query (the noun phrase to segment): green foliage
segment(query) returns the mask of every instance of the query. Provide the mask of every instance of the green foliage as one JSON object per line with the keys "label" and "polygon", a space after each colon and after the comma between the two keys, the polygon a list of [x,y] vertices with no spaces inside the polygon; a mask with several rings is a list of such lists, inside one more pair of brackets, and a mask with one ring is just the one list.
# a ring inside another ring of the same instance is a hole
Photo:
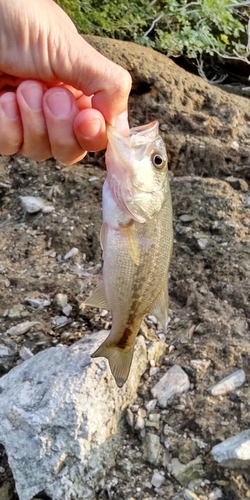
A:
{"label": "green foliage", "polygon": [[121,39],[134,41],[143,45],[152,47],[170,56],[177,56],[184,55],[194,59],[200,55],[218,53],[226,55],[244,54],[246,50],[247,36],[248,7],[240,6],[240,0],[235,0],[232,5],[232,0],[145,0],[57,0],[58,4],[70,15],[80,32]]}

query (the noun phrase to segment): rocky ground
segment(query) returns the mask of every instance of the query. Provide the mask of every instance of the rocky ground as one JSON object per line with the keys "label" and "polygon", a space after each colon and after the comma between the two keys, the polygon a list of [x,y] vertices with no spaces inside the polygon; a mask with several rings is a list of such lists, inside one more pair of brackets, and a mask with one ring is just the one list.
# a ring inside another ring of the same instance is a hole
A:
{"label": "rocky ground", "polygon": [[[166,334],[158,329],[153,317],[147,317],[140,331],[148,342],[158,338],[166,342],[157,362],[151,362],[141,381],[137,398],[126,413],[123,426],[123,446],[117,454],[116,465],[99,484],[96,499],[191,500],[241,500],[250,498],[250,471],[237,466],[223,467],[214,460],[211,450],[215,445],[250,428],[250,344],[249,339],[250,317],[250,243],[249,138],[250,103],[246,99],[230,95],[208,86],[200,79],[186,73],[165,58],[165,70],[161,54],[152,59],[152,51],[140,48],[141,66],[136,63],[137,53],[130,44],[122,44],[114,57],[121,61],[126,49],[126,62],[134,77],[134,88],[131,98],[131,124],[144,123],[154,118],[158,119],[169,150],[170,167],[174,174],[171,183],[174,213],[175,242],[169,284],[171,320]],[[110,328],[111,318],[107,311],[100,312],[82,305],[84,299],[100,280],[102,263],[99,236],[101,221],[101,189],[105,174],[102,155],[91,155],[80,164],[65,169],[52,160],[39,165],[18,156],[11,158],[2,157],[0,163],[1,228],[0,255],[0,371],[2,375],[31,355],[59,343],[70,345],[87,333]],[[180,366],[189,377],[189,389],[161,404],[152,389],[173,365]],[[4,450],[0,448],[0,500],[18,500]],[[244,370],[246,382],[238,388],[234,386],[223,395],[211,395],[209,387],[239,369]],[[21,200],[23,196],[42,197],[44,204],[37,213],[29,214],[31,200]],[[105,50],[111,54],[112,44],[106,41]],[[171,73],[172,84],[162,80]],[[48,498],[44,493],[39,498]]]}

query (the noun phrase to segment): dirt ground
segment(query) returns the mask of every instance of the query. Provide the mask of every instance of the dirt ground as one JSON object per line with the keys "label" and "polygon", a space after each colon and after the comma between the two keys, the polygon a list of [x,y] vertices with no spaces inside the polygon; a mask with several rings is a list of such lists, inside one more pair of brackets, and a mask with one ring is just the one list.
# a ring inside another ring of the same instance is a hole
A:
{"label": "dirt ground", "polygon": [[[141,408],[150,398],[149,390],[169,366],[176,363],[183,367],[189,375],[193,389],[184,397],[174,399],[164,420],[177,433],[178,441],[194,444],[193,437],[205,444],[198,452],[204,461],[204,477],[211,482],[204,489],[211,490],[211,485],[220,485],[226,500],[246,499],[250,494],[249,477],[241,473],[220,468],[212,460],[210,450],[214,444],[250,426],[249,390],[248,383],[233,394],[214,398],[206,393],[205,389],[237,368],[244,368],[248,381],[250,374],[250,344],[249,340],[250,296],[249,282],[250,272],[250,193],[234,189],[227,181],[188,176],[173,178],[171,184],[174,212],[175,242],[169,283],[171,320],[166,338],[167,349],[158,373],[152,377],[146,372],[140,389],[138,403]],[[101,252],[98,237],[101,223],[101,189],[105,172],[98,167],[86,164],[62,169],[52,161],[39,165],[17,157],[1,159],[1,260],[0,288],[1,292],[0,327],[2,333],[20,321],[35,320],[39,323],[24,335],[12,337],[16,344],[16,355],[8,369],[18,361],[20,348],[25,346],[34,353],[60,342],[69,344],[96,329],[110,326],[110,316],[102,316],[91,309],[82,310],[81,303],[100,279],[101,269]],[[140,437],[130,429],[126,439],[130,447],[129,456],[136,473],[127,492],[126,480],[122,479],[110,492],[110,498],[161,498],[154,492],[144,496],[135,491],[151,473],[140,452],[142,446]],[[20,199],[24,195],[41,196],[48,205],[54,204],[55,211],[33,215],[24,214]],[[72,310],[67,322],[61,328],[55,322],[58,315],[63,316],[52,302],[57,293],[66,293]],[[41,310],[34,309],[24,300],[28,297],[51,299],[51,305]],[[191,360],[208,360],[208,365],[200,373],[192,367]],[[179,491],[179,485],[171,482],[165,486],[169,499]],[[64,256],[73,247],[78,249],[78,254],[66,260]],[[145,335],[154,336],[154,326],[142,329]],[[197,445],[191,447],[191,458],[197,456]]]}
{"label": "dirt ground", "polygon": [[[202,170],[202,162],[197,172],[184,175],[181,168],[172,179],[171,186],[173,200],[175,240],[169,283],[171,321],[165,338],[166,351],[159,365],[145,372],[132,413],[143,413],[146,404],[153,399],[149,391],[170,366],[177,363],[185,370],[191,380],[191,390],[180,397],[172,398],[165,412],[159,409],[159,425],[152,428],[152,432],[164,438],[163,426],[170,426],[172,434],[163,460],[157,464],[149,464],[144,453],[143,434],[127,425],[124,430],[124,449],[117,455],[117,466],[109,475],[97,494],[98,499],[183,499],[183,489],[190,484],[181,484],[172,474],[168,465],[176,456],[183,464],[200,457],[199,476],[192,479],[195,493],[200,500],[244,500],[250,497],[250,472],[219,467],[212,459],[211,448],[217,443],[250,427],[250,339],[250,193],[247,182],[250,174],[243,176],[248,164],[244,155],[239,171],[234,163],[237,180],[226,177],[233,172],[234,157],[230,159],[230,172],[221,170],[216,178]],[[39,164],[21,157],[0,157],[0,229],[0,346],[9,346],[15,353],[8,363],[0,364],[1,375],[5,373],[20,360],[20,349],[25,346],[34,354],[57,343],[72,344],[86,333],[110,327],[111,319],[109,314],[102,315],[94,309],[81,307],[84,299],[100,280],[102,263],[99,236],[101,221],[101,190],[105,174],[102,155],[90,155],[80,164],[65,169],[52,160]],[[213,397],[206,390],[209,386],[239,368],[245,369],[247,383],[235,391],[224,396]],[[18,500],[2,447],[0,453],[0,500]],[[20,196],[40,196],[48,206],[53,205],[54,210],[30,215],[23,210]],[[24,335],[16,335],[7,341],[3,332],[22,321],[38,322]],[[64,315],[54,298],[60,293],[65,294],[72,309],[68,316]],[[150,319],[142,326],[142,332],[148,339],[160,334]],[[158,490],[150,484],[153,471],[161,471],[165,477],[164,483]],[[27,298],[49,299],[51,305],[36,309],[29,304]],[[227,135],[220,140],[223,158],[227,157]],[[170,154],[170,167],[175,173],[174,154]],[[194,165],[195,148],[189,151]],[[71,257],[64,258],[72,248],[76,248]],[[221,491],[221,496],[211,496],[214,491]],[[195,365],[194,360],[200,362],[200,370]],[[187,137],[190,131],[190,121],[187,127]],[[214,138],[210,138],[212,152]],[[186,151],[187,165],[190,157]]]}

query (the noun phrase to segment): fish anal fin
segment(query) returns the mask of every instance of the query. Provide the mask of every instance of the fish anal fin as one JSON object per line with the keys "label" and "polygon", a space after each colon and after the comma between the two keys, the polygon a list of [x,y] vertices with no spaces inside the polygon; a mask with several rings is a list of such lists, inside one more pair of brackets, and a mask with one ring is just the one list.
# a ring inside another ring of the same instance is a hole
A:
{"label": "fish anal fin", "polygon": [[102,280],[100,283],[87,299],[85,300],[84,304],[88,306],[96,307],[102,309],[109,309],[107,303],[105,295],[104,284]]}
{"label": "fish anal fin", "polygon": [[128,377],[130,370],[134,349],[134,343],[132,347],[125,349],[121,349],[117,347],[106,339],[101,346],[92,354],[91,358],[99,357],[103,357],[107,358],[109,363],[110,369],[118,387],[122,388]]}
{"label": "fish anal fin", "polygon": [[120,224],[119,228],[123,237],[124,237],[129,254],[135,264],[138,266],[140,262],[140,246],[138,237],[136,229],[133,223],[132,223],[125,226],[125,225]]}
{"label": "fish anal fin", "polygon": [[152,309],[151,308],[151,313],[155,316],[158,322],[165,331],[168,323],[168,283],[167,281],[166,287],[164,287],[162,291],[158,297]]}

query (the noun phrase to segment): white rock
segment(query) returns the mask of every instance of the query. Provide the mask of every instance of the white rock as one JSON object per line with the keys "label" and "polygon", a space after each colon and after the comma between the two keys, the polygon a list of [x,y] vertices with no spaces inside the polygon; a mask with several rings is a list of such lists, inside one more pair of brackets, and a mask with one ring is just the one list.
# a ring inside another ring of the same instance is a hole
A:
{"label": "white rock", "polygon": [[68,251],[64,256],[64,260],[67,260],[72,257],[78,254],[79,251],[78,248],[74,247],[72,248],[70,248],[72,249]]}
{"label": "white rock", "polygon": [[122,389],[118,389],[108,367],[107,361],[103,358],[91,359],[90,356],[107,336],[107,332],[103,331],[86,337],[70,347],[60,345],[41,352],[13,369],[0,379],[0,442],[5,446],[10,466],[14,476],[17,492],[20,500],[31,500],[35,495],[43,490],[55,500],[68,500],[77,499],[92,500],[96,498],[95,489],[110,467],[114,465],[118,447],[122,447],[122,436],[119,432],[119,423],[122,410],[134,400],[141,375],[147,367],[145,340],[139,335],[130,374],[127,382]]}
{"label": "white rock", "polygon": [[200,359],[190,360],[190,365],[198,372],[203,372],[207,371],[207,370],[211,364],[211,362],[210,360]]}
{"label": "white rock", "polygon": [[151,400],[146,403],[145,404],[146,409],[149,411],[151,411],[155,409],[157,403],[157,399],[153,399]]}
{"label": "white rock", "polygon": [[184,500],[200,500],[200,496],[199,498],[197,494],[196,496],[196,493],[189,489],[185,489],[184,492]]}
{"label": "white rock", "polygon": [[249,468],[250,464],[250,429],[248,429],[230,438],[229,438],[213,447],[211,451],[215,461],[217,461],[221,465],[226,467],[237,468]]}
{"label": "white rock", "polygon": [[208,495],[208,499],[211,500],[217,500],[223,497],[223,494],[221,489],[217,487],[215,488],[214,488],[212,492]]}
{"label": "white rock", "polygon": [[245,383],[246,378],[244,370],[240,369],[229,375],[217,383],[208,388],[207,391],[209,392],[214,396],[222,395],[233,391]]}
{"label": "white rock", "polygon": [[62,311],[65,316],[69,316],[72,310],[72,306],[69,304],[67,304],[62,310]]}
{"label": "white rock", "polygon": [[197,238],[197,243],[200,250],[204,250],[206,247],[208,243],[208,238],[199,238],[198,240]]}
{"label": "white rock", "polygon": [[19,354],[20,354],[20,358],[25,361],[28,359],[29,359],[34,356],[30,349],[24,346],[25,347],[22,347]]}
{"label": "white rock", "polygon": [[144,418],[140,417],[142,416],[137,415],[135,419],[135,424],[134,426],[135,430],[140,430],[144,429],[145,425]]}
{"label": "white rock", "polygon": [[12,336],[16,336],[25,334],[26,333],[34,326],[38,324],[41,324],[37,321],[26,321],[21,323],[20,323],[12,327],[5,332],[5,334]]}
{"label": "white rock", "polygon": [[53,324],[58,328],[60,328],[66,325],[69,321],[69,319],[65,316],[55,316],[53,319]]}
{"label": "white rock", "polygon": [[54,210],[54,208],[52,205],[48,205],[44,200],[38,197],[30,196],[20,196],[21,203],[25,213],[34,214],[40,212],[48,213]]}
{"label": "white rock", "polygon": [[162,461],[162,457],[163,449],[158,435],[150,433],[147,433],[143,441],[144,454],[144,458],[150,463],[156,465],[160,465]]}
{"label": "white rock", "polygon": [[161,474],[159,472],[155,471],[153,474],[151,481],[151,483],[154,487],[159,488],[161,487],[165,479],[165,477]]}
{"label": "white rock", "polygon": [[61,310],[67,305],[68,301],[68,299],[67,294],[61,293],[57,293],[54,298],[53,300],[53,304],[57,309]]}
{"label": "white rock", "polygon": [[50,305],[51,301],[47,299],[38,298],[26,297],[25,300],[29,305],[35,308],[42,309]]}
{"label": "white rock", "polygon": [[160,407],[166,407],[168,399],[172,397],[173,395],[180,394],[188,390],[190,386],[189,378],[183,369],[177,365],[172,366],[167,372],[151,390],[152,396],[157,399]]}

